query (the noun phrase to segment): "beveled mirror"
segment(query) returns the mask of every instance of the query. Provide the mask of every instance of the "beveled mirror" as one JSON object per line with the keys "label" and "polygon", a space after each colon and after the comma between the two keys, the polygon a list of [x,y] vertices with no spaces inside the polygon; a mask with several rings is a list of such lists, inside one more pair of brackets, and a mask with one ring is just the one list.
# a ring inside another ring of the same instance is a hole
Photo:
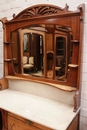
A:
{"label": "beveled mirror", "polygon": [[[11,34],[11,38],[12,58],[15,60],[13,61],[15,73],[25,74],[28,76],[30,75],[38,77],[44,77],[62,81],[66,81],[67,80],[68,70],[68,64],[71,62],[69,61],[71,57],[70,54],[71,36],[71,30],[65,27],[58,27],[58,25],[41,25],[33,25],[33,27],[27,27],[23,29],[18,29],[17,31],[13,31]],[[45,55],[47,59],[46,62],[47,69],[44,68],[44,63],[45,63],[44,59]],[[54,52],[56,49],[56,54],[54,57]],[[46,54],[45,54],[44,50],[46,50]],[[45,75],[46,72],[43,71],[47,71],[47,74]],[[55,48],[54,46],[55,43]],[[16,54],[15,52],[16,49]],[[54,65],[53,63],[54,60]],[[53,31],[54,29],[54,33]]]}

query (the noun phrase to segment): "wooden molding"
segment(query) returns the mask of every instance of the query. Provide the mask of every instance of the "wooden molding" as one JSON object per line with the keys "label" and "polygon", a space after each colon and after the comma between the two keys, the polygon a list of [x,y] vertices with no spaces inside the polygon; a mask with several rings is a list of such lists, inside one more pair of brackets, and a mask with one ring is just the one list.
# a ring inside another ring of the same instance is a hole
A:
{"label": "wooden molding", "polygon": [[13,16],[13,20],[24,19],[32,17],[42,16],[46,16],[44,15],[48,16],[54,14],[63,13],[68,12],[68,7],[69,7],[66,3],[65,8],[61,8],[57,6],[44,4],[42,5],[38,5],[32,6],[24,10],[16,16],[14,14]]}
{"label": "wooden molding", "polygon": [[31,80],[24,78],[13,76],[5,76],[6,79],[11,80],[21,80],[28,81],[33,82],[31,81],[38,83],[49,85],[57,88],[61,90],[69,92],[76,91],[77,89],[71,86],[61,85],[59,84],[49,83],[41,81],[34,80],[30,79]]}
{"label": "wooden molding", "polygon": [[79,98],[80,94],[79,90],[77,90],[76,93],[73,98],[74,98],[74,112],[76,112],[80,106],[80,96]]}

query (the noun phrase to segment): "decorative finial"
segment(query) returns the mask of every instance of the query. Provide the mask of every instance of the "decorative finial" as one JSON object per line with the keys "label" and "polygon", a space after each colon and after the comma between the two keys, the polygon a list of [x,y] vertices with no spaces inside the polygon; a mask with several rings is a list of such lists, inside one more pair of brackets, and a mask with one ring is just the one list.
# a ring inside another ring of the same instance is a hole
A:
{"label": "decorative finial", "polygon": [[17,15],[13,14],[13,18]]}
{"label": "decorative finial", "polygon": [[66,13],[69,7],[66,2],[64,10]]}

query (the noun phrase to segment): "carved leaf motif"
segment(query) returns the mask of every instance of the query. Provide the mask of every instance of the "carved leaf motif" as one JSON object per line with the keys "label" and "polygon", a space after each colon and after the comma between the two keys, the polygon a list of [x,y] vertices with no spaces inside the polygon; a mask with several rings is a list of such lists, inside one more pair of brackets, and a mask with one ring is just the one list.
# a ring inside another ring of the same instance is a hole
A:
{"label": "carved leaf motif", "polygon": [[42,15],[47,15],[52,14],[57,12],[57,9],[55,8],[51,8],[47,6],[48,7],[43,7],[30,9],[23,14],[21,18],[26,18],[35,16],[39,15],[37,16]]}
{"label": "carved leaf motif", "polygon": [[40,16],[49,15],[53,14],[60,13],[64,12],[64,9],[59,8],[61,7],[54,6],[50,5],[52,6],[48,5],[44,5],[40,6],[35,6],[28,8],[27,9],[23,11],[15,17],[13,18],[17,20],[18,19],[23,19],[27,18]]}
{"label": "carved leaf motif", "polygon": [[15,128],[12,128],[16,125],[14,124],[10,124],[10,129],[13,130]]}

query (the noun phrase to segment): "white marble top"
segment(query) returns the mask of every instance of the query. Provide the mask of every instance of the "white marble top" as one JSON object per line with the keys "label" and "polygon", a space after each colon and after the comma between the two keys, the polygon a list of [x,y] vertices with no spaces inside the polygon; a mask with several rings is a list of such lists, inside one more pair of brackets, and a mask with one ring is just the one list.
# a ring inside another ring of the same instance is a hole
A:
{"label": "white marble top", "polygon": [[5,89],[7,90],[0,91],[0,108],[1,108],[13,113],[30,120],[43,125],[53,129],[54,130],[66,130],[69,125],[77,113],[73,112],[73,106],[71,105],[66,104],[56,101],[52,100],[37,96],[30,94],[9,89]]}

